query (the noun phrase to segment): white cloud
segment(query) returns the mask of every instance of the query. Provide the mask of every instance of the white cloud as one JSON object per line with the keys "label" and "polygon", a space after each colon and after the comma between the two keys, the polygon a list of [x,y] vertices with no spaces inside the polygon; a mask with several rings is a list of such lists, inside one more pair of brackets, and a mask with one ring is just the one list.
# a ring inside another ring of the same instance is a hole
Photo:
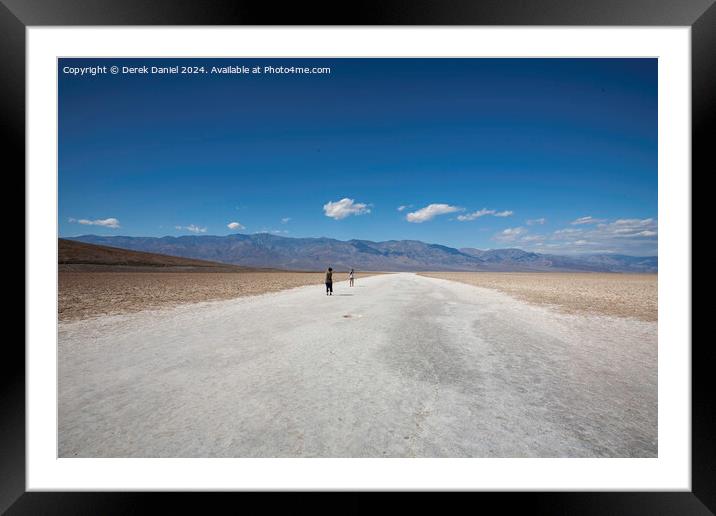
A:
{"label": "white cloud", "polygon": [[463,221],[471,221],[484,216],[491,215],[497,217],[507,217],[512,216],[514,212],[509,210],[501,211],[499,212],[493,209],[489,209],[483,208],[483,209],[470,213],[463,215],[459,215],[456,220]]}
{"label": "white cloud", "polygon": [[593,224],[604,222],[604,219],[596,219],[591,216],[586,216],[578,218],[571,222],[572,225]]}
{"label": "white cloud", "polygon": [[545,224],[546,220],[545,218],[538,218],[536,219],[530,219],[526,221],[526,224],[529,225],[541,225]]}
{"label": "white cloud", "polygon": [[555,238],[570,238],[574,236],[583,232],[583,230],[579,229],[567,228],[554,231],[553,234]]}
{"label": "white cloud", "polygon": [[228,224],[227,223],[227,227],[232,230],[238,230],[245,229],[245,225],[244,227],[241,223],[235,221]]}
{"label": "white cloud", "polygon": [[277,234],[275,235],[283,234],[287,234],[291,233],[287,230],[280,230],[276,229],[262,228],[261,230],[253,232],[255,233],[253,234]]}
{"label": "white cloud", "polygon": [[412,207],[414,205],[402,205],[397,208],[397,211],[401,212],[407,209]]}
{"label": "white cloud", "polygon": [[599,232],[610,234],[615,238],[644,238],[655,237],[658,233],[657,222],[651,218],[645,219],[619,219],[612,223],[599,225]]}
{"label": "white cloud", "polygon": [[193,224],[191,224],[187,226],[175,226],[176,231],[177,230],[186,230],[195,233],[204,233],[208,230],[207,229],[206,227],[200,227]]}
{"label": "white cloud", "polygon": [[[556,230],[543,238],[544,246],[558,253],[592,253],[605,252],[644,256],[658,255],[658,222],[652,218],[644,219],[620,219],[610,222],[605,220],[594,225],[577,228],[564,228]],[[511,241],[528,247],[537,245],[531,235],[500,235],[495,236],[495,240]],[[597,220],[590,217],[590,221]]]}
{"label": "white cloud", "polygon": [[522,235],[528,233],[528,230],[522,227],[516,227],[512,228],[508,228],[497,234],[494,238],[496,240],[506,242],[513,242],[517,240]]}
{"label": "white cloud", "polygon": [[414,212],[411,212],[406,215],[406,221],[414,223],[421,223],[432,219],[437,216],[463,210],[461,208],[445,204],[431,204]]}
{"label": "white cloud", "polygon": [[613,224],[615,226],[640,227],[651,226],[655,224],[655,220],[651,218],[645,219],[620,219],[616,220]]}
{"label": "white cloud", "polygon": [[483,209],[470,213],[464,215],[460,215],[456,218],[460,221],[471,221],[484,216],[489,215],[493,215],[496,213],[495,210],[490,210],[483,208]]}
{"label": "white cloud", "polygon": [[291,217],[285,217],[281,219],[281,223],[284,224],[286,224],[292,220]]}
{"label": "white cloud", "polygon": [[352,215],[360,215],[370,213],[370,210],[367,204],[361,203],[356,203],[354,199],[344,198],[338,201],[331,201],[325,204],[323,208],[325,215],[336,220],[340,220]]}
{"label": "white cloud", "polygon": [[523,237],[522,236],[521,241],[526,242],[539,242],[544,241],[546,237],[543,235],[527,235]]}
{"label": "white cloud", "polygon": [[208,230],[207,229],[206,227],[200,227],[193,224],[190,224],[186,229],[192,232],[197,233],[204,233]]}
{"label": "white cloud", "polygon": [[120,228],[120,224],[119,220],[115,218],[99,219],[92,220],[86,219],[81,219],[69,218],[69,223],[78,223],[84,225],[92,225],[106,227],[114,229]]}

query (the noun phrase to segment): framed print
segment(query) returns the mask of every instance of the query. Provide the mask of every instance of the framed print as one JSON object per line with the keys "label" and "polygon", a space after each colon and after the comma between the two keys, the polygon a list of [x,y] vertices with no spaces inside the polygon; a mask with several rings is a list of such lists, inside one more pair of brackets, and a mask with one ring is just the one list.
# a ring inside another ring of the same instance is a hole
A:
{"label": "framed print", "polygon": [[517,2],[382,4],[349,20],[321,11],[266,11],[250,3],[215,2],[210,8],[167,4],[69,3],[3,2],[4,113],[10,149],[26,171],[26,335],[24,353],[5,364],[2,508],[13,514],[77,511],[123,512],[162,491],[438,491],[524,492],[519,500],[538,512],[704,514],[714,512],[712,350],[691,337],[691,168],[704,166],[713,105],[715,7],[708,1],[653,5],[546,2],[527,10]]}

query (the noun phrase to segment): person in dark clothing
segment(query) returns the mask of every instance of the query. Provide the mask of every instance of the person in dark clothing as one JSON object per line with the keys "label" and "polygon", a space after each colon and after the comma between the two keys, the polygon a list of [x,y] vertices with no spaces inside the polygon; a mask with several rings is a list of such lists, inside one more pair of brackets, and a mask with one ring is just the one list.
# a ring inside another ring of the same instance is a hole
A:
{"label": "person in dark clothing", "polygon": [[326,295],[332,295],[333,291],[333,286],[332,288],[333,283],[332,278],[333,270],[330,266],[326,272],[325,282],[326,286]]}

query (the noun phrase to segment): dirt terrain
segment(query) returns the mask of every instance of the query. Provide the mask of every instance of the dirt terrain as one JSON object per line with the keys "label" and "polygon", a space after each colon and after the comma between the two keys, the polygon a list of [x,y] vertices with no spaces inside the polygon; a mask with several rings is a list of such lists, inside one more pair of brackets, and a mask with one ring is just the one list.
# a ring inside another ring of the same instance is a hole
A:
{"label": "dirt terrain", "polygon": [[[196,302],[227,299],[279,291],[306,285],[321,285],[324,281],[324,272],[297,272],[245,267],[236,265],[149,253],[58,239],[58,314],[61,321],[74,320],[103,315],[129,313]],[[334,282],[348,280],[346,272],[335,272]],[[356,280],[371,275],[367,273],[356,273]]]}
{"label": "dirt terrain", "polygon": [[62,239],[58,239],[58,267],[61,272],[208,272],[272,271],[276,269],[253,268],[224,263],[159,254],[135,251]]}
{"label": "dirt terrain", "polygon": [[[185,303],[227,299],[279,291],[296,287],[315,284],[320,289],[325,276],[322,272],[156,272],[74,272],[60,271],[59,276],[59,289],[58,312],[60,320],[73,320],[108,314],[127,313],[178,305]],[[347,273],[334,273],[334,282],[347,280]],[[356,284],[364,277],[373,275],[368,273],[356,273]]]}
{"label": "dirt terrain", "polygon": [[647,321],[657,321],[658,315],[657,290],[657,274],[577,273],[487,273],[455,272],[420,273],[426,276],[456,281],[476,286],[498,290],[522,300],[542,305],[550,305],[568,313],[598,314],[611,316],[632,318]]}

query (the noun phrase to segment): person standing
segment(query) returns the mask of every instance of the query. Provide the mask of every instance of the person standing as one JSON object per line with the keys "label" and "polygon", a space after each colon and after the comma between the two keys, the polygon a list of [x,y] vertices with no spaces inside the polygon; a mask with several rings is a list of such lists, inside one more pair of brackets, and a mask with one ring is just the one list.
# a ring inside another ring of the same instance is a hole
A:
{"label": "person standing", "polygon": [[354,269],[351,269],[349,275],[349,286],[352,287],[354,286]]}
{"label": "person standing", "polygon": [[333,270],[330,266],[326,272],[325,282],[326,288],[326,295],[332,295],[333,291],[333,283],[332,278]]}

